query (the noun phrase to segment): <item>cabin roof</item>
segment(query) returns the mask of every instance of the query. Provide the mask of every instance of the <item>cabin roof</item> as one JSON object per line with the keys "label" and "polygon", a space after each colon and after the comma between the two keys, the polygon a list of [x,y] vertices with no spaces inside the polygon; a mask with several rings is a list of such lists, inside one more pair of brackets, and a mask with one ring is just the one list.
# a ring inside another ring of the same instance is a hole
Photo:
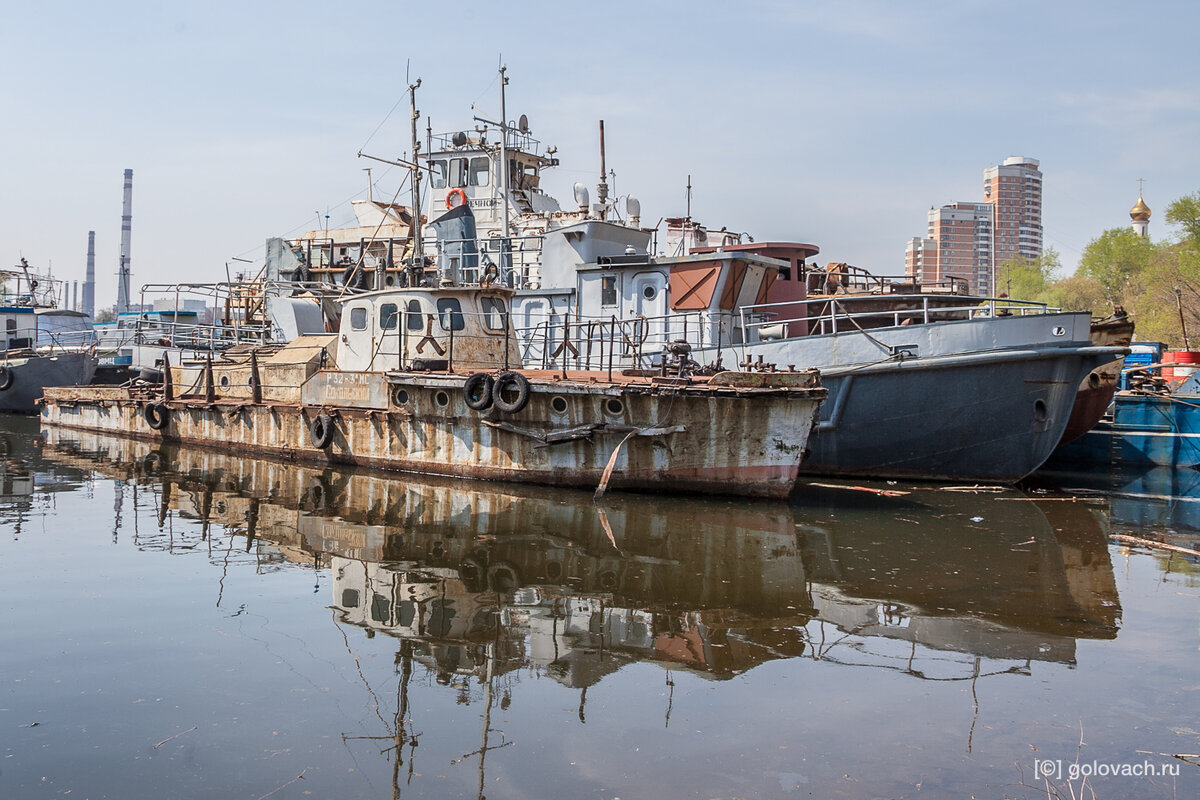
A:
{"label": "cabin roof", "polygon": [[787,241],[765,241],[763,242],[751,242],[720,246],[693,247],[690,251],[694,253],[711,253],[720,250],[738,252],[751,252],[774,258],[790,258],[791,254],[803,253],[803,258],[810,258],[821,252],[818,246],[807,243]]}

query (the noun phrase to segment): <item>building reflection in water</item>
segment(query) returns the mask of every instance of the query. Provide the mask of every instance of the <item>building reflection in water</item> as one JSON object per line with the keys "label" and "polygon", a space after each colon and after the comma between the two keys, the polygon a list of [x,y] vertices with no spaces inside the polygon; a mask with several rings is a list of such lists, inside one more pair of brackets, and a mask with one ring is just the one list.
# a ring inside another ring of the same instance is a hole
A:
{"label": "building reflection in water", "polygon": [[[328,568],[336,621],[397,639],[398,710],[386,737],[400,754],[415,745],[408,731],[407,683],[418,666],[460,695],[461,703],[483,702],[483,732],[479,768],[487,752],[508,742],[491,738],[490,713],[511,703],[520,674],[532,671],[579,691],[579,717],[586,718],[586,689],[633,662],[649,662],[673,669],[725,680],[771,660],[799,658],[899,671],[918,679],[975,681],[996,674],[1030,675],[1036,662],[1074,663],[1076,640],[1116,637],[1121,611],[1106,539],[1106,510],[1096,503],[1043,500],[1013,491],[997,496],[923,488],[899,498],[810,487],[790,505],[621,495],[595,506],[587,493],[428,478],[334,471],[47,428],[43,457],[60,468],[97,471],[157,491],[160,530],[138,533],[140,548],[208,550],[213,560],[235,558],[232,543],[260,569]],[[213,525],[231,536],[225,552],[212,549]]]}

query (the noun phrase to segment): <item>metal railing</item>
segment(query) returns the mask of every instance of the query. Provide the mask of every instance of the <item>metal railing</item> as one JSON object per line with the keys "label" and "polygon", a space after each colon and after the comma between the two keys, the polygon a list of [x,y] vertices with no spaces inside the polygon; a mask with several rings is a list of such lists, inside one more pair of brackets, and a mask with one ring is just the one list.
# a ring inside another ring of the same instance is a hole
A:
{"label": "metal railing", "polygon": [[702,310],[675,314],[621,319],[612,314],[606,317],[574,317],[565,314],[560,320],[556,315],[516,331],[523,361],[528,366],[539,366],[543,369],[570,369],[581,370],[623,368],[649,369],[659,367],[664,350],[673,343],[684,342],[694,348],[733,348],[737,343],[731,334],[730,315],[713,315]]}
{"label": "metal railing", "polygon": [[[1044,303],[983,296],[920,293],[916,294],[866,295],[848,295],[743,306],[738,311],[742,330],[747,341],[788,338],[786,334],[765,337],[761,335],[764,328],[782,326],[781,331],[786,332],[792,323],[807,325],[808,336],[938,322],[956,319],[974,319],[991,317],[1041,315],[1061,311]],[[897,308],[854,310],[855,305],[877,304],[882,301],[900,304]],[[798,307],[804,309],[801,313],[788,316],[780,313]],[[811,313],[814,306],[818,306],[817,313]]]}

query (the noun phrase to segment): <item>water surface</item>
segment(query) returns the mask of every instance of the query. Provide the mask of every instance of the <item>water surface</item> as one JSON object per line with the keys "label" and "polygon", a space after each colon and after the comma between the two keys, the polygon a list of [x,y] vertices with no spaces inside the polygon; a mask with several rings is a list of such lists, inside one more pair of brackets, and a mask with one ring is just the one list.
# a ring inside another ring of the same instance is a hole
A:
{"label": "water surface", "polygon": [[[1197,473],[1108,476],[1048,475],[1021,491],[979,492],[942,487],[870,484],[866,490],[804,486],[790,504],[612,494],[598,507],[587,493],[313,468],[39,428],[35,419],[0,418],[0,554],[5,590],[0,612],[0,796],[7,798],[543,798],[1043,797],[1094,789],[1098,798],[1195,797],[1200,790],[1200,762],[1171,755],[1200,753],[1197,559],[1117,545],[1109,534],[1130,533],[1197,548]],[[1071,766],[1148,764],[1178,776],[1071,776]]]}

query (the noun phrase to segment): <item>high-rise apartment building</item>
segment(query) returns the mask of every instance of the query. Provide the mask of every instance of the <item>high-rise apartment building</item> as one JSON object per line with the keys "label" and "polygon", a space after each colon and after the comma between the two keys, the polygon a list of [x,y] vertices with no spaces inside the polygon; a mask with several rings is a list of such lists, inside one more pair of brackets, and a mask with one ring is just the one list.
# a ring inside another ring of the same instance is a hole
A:
{"label": "high-rise apartment building", "polygon": [[1042,176],[1037,159],[1011,156],[1001,164],[985,168],[983,202],[960,202],[930,209],[926,237],[910,239],[906,251],[906,274],[930,285],[953,278],[966,279],[972,292],[993,295],[996,268],[1008,261],[1019,258],[1034,259],[1040,256],[1043,248],[1042,209]]}

